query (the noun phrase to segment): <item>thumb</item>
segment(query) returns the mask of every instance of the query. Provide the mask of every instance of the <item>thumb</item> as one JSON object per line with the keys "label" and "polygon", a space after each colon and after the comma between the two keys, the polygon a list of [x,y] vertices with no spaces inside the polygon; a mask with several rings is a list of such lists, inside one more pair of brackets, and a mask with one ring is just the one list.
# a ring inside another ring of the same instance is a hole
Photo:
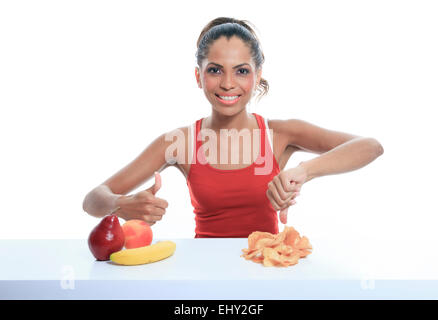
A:
{"label": "thumb", "polygon": [[287,222],[287,216],[289,207],[286,208],[280,211],[280,219],[281,223],[286,224]]}
{"label": "thumb", "polygon": [[154,174],[155,176],[155,182],[153,186],[148,189],[147,190],[151,192],[154,196],[161,187],[161,177],[159,173],[159,172],[156,171]]}

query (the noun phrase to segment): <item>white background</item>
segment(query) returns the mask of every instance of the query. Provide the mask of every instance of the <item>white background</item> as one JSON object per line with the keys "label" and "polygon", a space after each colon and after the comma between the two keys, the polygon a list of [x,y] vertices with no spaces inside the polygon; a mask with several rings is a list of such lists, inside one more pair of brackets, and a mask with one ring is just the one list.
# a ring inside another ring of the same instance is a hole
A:
{"label": "white background", "polygon": [[[0,180],[1,208],[0,239],[65,238],[87,238],[90,231],[100,221],[82,211],[82,201],[87,193],[130,162],[159,135],[172,129],[188,125],[210,114],[211,108],[201,89],[197,88],[194,74],[196,42],[203,27],[215,17],[226,16],[248,20],[255,25],[266,59],[262,75],[270,84],[269,94],[247,110],[271,119],[301,119],[326,128],[375,138],[383,145],[385,153],[366,167],[349,173],[317,178],[304,186],[295,206],[290,209],[288,223],[310,238],[332,241],[333,252],[338,255],[346,242],[364,253],[363,257],[389,256],[401,264],[409,262],[411,270],[437,261],[435,252],[437,219],[436,197],[437,165],[435,110],[438,106],[438,4],[432,1],[161,1],[4,1],[0,2],[0,116],[1,155]],[[154,238],[194,238],[194,215],[185,178],[175,167],[161,172],[163,185],[157,195],[170,203],[164,219],[153,226]],[[285,168],[290,168],[317,155],[302,152],[293,155]],[[438,277],[430,266],[430,274],[422,273],[426,277]],[[148,188],[153,184],[152,178],[139,189]]]}

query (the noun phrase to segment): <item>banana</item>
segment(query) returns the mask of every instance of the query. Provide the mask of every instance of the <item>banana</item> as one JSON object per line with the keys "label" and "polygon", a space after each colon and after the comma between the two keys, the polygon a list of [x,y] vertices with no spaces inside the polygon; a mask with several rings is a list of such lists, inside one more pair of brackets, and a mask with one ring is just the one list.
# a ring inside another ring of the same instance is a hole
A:
{"label": "banana", "polygon": [[155,262],[166,258],[172,255],[176,248],[176,244],[172,241],[161,241],[154,244],[142,247],[122,250],[115,252],[110,255],[110,260],[118,264],[125,265],[134,265],[145,264]]}

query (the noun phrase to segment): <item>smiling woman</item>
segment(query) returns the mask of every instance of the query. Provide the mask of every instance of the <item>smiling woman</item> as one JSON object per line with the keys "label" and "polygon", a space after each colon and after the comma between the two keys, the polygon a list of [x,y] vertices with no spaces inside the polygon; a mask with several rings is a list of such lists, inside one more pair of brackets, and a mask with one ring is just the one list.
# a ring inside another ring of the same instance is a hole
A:
{"label": "smiling woman", "polygon": [[[222,54],[225,51],[233,55],[236,60],[243,52],[242,58],[249,61],[234,65],[229,71],[237,71],[236,74],[246,80],[256,81],[256,91],[259,91],[258,100],[268,92],[269,88],[268,82],[261,77],[261,69],[265,59],[257,36],[251,27],[249,21],[223,17],[220,17],[213,20],[204,27],[198,39],[196,56],[198,67],[196,70],[196,75],[199,85],[200,79],[199,72],[207,66],[206,73],[208,74],[220,76],[224,74],[226,70],[223,65],[217,63],[217,56],[210,54],[218,49],[224,50],[218,54]],[[232,96],[232,93],[218,92],[217,95],[228,96]],[[248,48],[243,51],[238,48],[239,44],[243,45]],[[228,41],[230,46],[226,48],[224,46],[224,41]],[[253,78],[256,73],[257,79]]]}
{"label": "smiling woman", "polygon": [[[160,135],[133,161],[88,194],[84,201],[83,209],[93,215],[99,217],[112,212],[126,220],[141,219],[152,225],[162,219],[168,205],[167,201],[155,195],[162,185],[159,172],[170,166],[176,166],[185,177],[194,210],[196,226],[195,237],[247,237],[255,231],[279,234],[277,210],[281,222],[287,224],[287,209],[294,204],[304,184],[317,177],[351,171],[365,166],[383,153],[383,148],[377,140],[322,128],[304,121],[295,119],[279,120],[269,120],[256,113],[247,113],[247,106],[258,91],[258,99],[267,94],[269,87],[268,82],[262,78],[262,66],[265,60],[258,38],[247,21],[220,17],[208,23],[203,29],[197,41],[195,76],[198,88],[202,89],[211,107],[211,114],[189,125]],[[297,150],[321,154],[317,157],[302,163],[296,167],[284,170],[286,164],[292,154]],[[125,195],[151,178],[155,174],[156,181],[152,187],[129,196]],[[232,139],[238,137],[229,149],[228,137]],[[239,144],[242,135],[244,144]]]}

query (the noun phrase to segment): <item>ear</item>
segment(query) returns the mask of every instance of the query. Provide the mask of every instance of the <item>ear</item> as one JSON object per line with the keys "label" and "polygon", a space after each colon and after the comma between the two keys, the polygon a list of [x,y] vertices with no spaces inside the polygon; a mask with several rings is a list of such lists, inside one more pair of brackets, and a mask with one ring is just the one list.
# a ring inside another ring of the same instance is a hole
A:
{"label": "ear", "polygon": [[198,67],[195,67],[195,75],[197,83],[199,88],[202,88],[202,85],[200,77],[200,72]]}

